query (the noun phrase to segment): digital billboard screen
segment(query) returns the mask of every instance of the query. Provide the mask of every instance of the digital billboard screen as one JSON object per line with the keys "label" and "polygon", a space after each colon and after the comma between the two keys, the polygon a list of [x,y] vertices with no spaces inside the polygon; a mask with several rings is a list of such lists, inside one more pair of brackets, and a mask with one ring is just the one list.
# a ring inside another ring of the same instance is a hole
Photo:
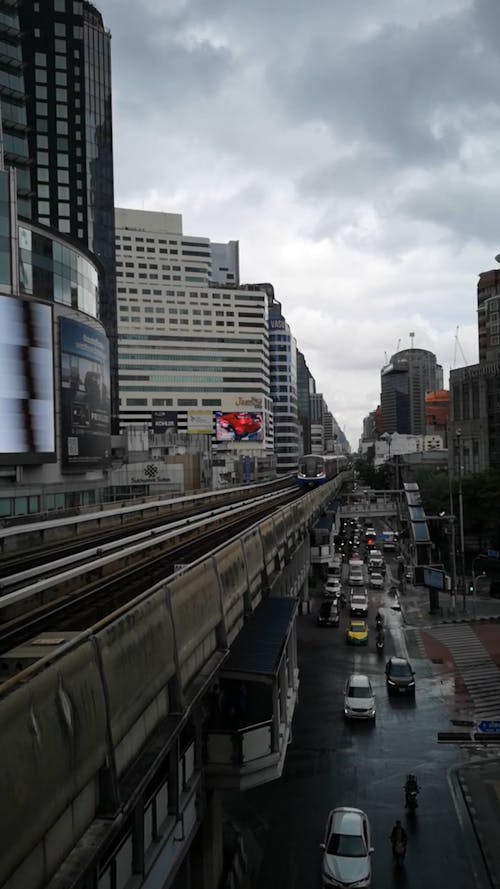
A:
{"label": "digital billboard screen", "polygon": [[82,468],[86,466],[95,467],[104,465],[110,459],[110,388],[109,347],[107,338],[102,331],[68,318],[60,318],[62,461],[65,467]]}
{"label": "digital billboard screen", "polygon": [[217,442],[230,441],[253,441],[262,442],[264,438],[263,419],[262,413],[246,412],[238,412],[230,413],[216,412],[216,438]]}
{"label": "digital billboard screen", "polygon": [[55,450],[53,345],[52,308],[44,304],[0,296],[0,463],[4,465],[14,463],[35,463],[55,461]]}

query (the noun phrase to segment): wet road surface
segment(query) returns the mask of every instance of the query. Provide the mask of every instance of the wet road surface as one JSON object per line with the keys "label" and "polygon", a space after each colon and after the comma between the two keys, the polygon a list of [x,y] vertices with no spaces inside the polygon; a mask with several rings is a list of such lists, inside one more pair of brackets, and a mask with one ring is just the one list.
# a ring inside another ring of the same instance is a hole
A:
{"label": "wet road surface", "polygon": [[[345,629],[349,612],[343,611],[340,629],[317,627],[315,613],[298,617],[298,634],[300,679],[299,702],[294,716],[293,735],[281,780],[226,798],[225,805],[243,831],[252,873],[250,885],[265,889],[307,889],[320,886],[320,846],[329,809],[346,804],[364,809],[370,819],[373,847],[373,889],[404,887],[408,889],[442,889],[443,882],[455,889],[487,889],[488,882],[454,772],[467,754],[455,746],[437,745],[437,732],[449,725],[449,711],[453,710],[454,682],[435,674],[432,663],[417,642],[416,633],[405,633],[400,612],[392,610],[386,593],[370,592],[370,637],[368,647],[354,648],[345,643]],[[376,725],[347,722],[343,716],[343,691],[346,679],[354,671],[369,675],[376,695]],[[409,656],[416,674],[416,700],[387,697],[384,673],[385,662],[391,654]],[[401,818],[408,831],[408,851],[403,869],[395,871],[388,837],[396,818]],[[410,820],[405,816],[403,788],[407,772],[415,772],[422,790],[416,817]],[[386,648],[382,655],[375,651],[374,616],[381,603],[386,617]],[[319,600],[313,603],[314,612],[319,608]]]}

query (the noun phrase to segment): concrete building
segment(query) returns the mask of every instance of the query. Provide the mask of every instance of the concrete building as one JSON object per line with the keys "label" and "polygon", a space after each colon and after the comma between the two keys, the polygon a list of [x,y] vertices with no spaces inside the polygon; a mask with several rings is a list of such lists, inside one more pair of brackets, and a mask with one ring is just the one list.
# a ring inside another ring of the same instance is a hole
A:
{"label": "concrete building", "polygon": [[240,282],[239,267],[239,241],[230,241],[225,244],[213,242],[210,243],[211,255],[211,279],[212,283],[225,285],[233,287],[238,287]]}
{"label": "concrete building", "polygon": [[397,352],[391,358],[389,363],[381,370],[381,403],[383,432],[391,433],[396,432],[417,435],[424,434],[426,426],[425,409],[425,394],[443,388],[442,367],[437,364],[435,355],[428,350],[412,348]]}
{"label": "concrete building", "polygon": [[228,452],[257,458],[272,455],[274,447],[273,406],[270,390],[268,304],[266,293],[255,289],[212,284],[212,253],[209,239],[183,235],[181,215],[117,208],[116,213],[117,288],[118,309],[120,416],[121,426],[146,424],[153,430],[170,426],[188,434],[203,434],[211,441],[213,452]]}
{"label": "concrete building", "polygon": [[500,470],[500,270],[494,269],[480,273],[477,288],[478,328],[479,362],[475,364],[453,369],[450,373],[450,408],[449,431],[450,471],[456,476],[460,471],[464,474],[483,472],[489,469]]}

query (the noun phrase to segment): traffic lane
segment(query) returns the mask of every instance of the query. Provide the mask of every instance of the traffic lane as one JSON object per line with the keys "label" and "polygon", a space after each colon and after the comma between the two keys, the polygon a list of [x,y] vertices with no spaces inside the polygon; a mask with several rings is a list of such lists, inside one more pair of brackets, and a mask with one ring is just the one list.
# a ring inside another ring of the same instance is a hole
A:
{"label": "traffic lane", "polygon": [[[300,698],[295,717],[293,739],[288,752],[282,780],[247,792],[243,797],[248,823],[259,824],[257,843],[263,860],[255,884],[272,888],[320,886],[320,849],[328,810],[339,805],[356,805],[368,813],[373,835],[373,889],[390,886],[441,887],[443,875],[458,889],[476,885],[448,785],[448,769],[460,760],[456,749],[436,746],[436,725],[441,718],[442,703],[425,660],[415,662],[418,683],[416,702],[387,698],[383,669],[385,661],[372,649],[353,649],[345,644],[342,629],[316,627],[314,614],[298,619],[299,659],[301,674]],[[404,818],[403,784],[408,771],[415,771],[422,788],[421,802],[415,822],[408,824],[409,848],[403,875],[394,872],[388,835],[396,817]],[[366,672],[371,677],[377,698],[376,726],[347,723],[343,718],[343,690],[346,677],[355,670]]]}

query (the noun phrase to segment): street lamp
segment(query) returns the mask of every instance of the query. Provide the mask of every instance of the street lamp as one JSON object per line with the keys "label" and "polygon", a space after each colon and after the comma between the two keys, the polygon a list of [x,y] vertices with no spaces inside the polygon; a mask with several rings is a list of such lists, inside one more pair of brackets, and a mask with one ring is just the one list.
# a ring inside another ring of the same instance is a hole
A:
{"label": "street lamp", "polygon": [[458,486],[459,508],[459,522],[460,544],[461,578],[463,598],[463,609],[464,613],[467,611],[466,600],[465,565],[464,527],[463,510],[462,472],[462,431],[460,427],[456,431],[456,437],[458,444]]}
{"label": "street lamp", "polygon": [[455,612],[456,606],[456,584],[457,580],[456,559],[455,532],[455,525],[456,517],[452,514],[447,514],[443,511],[436,515],[426,515],[426,520],[446,521],[449,525],[450,531],[450,543],[449,547],[450,551],[451,583],[451,608],[452,612]]}

